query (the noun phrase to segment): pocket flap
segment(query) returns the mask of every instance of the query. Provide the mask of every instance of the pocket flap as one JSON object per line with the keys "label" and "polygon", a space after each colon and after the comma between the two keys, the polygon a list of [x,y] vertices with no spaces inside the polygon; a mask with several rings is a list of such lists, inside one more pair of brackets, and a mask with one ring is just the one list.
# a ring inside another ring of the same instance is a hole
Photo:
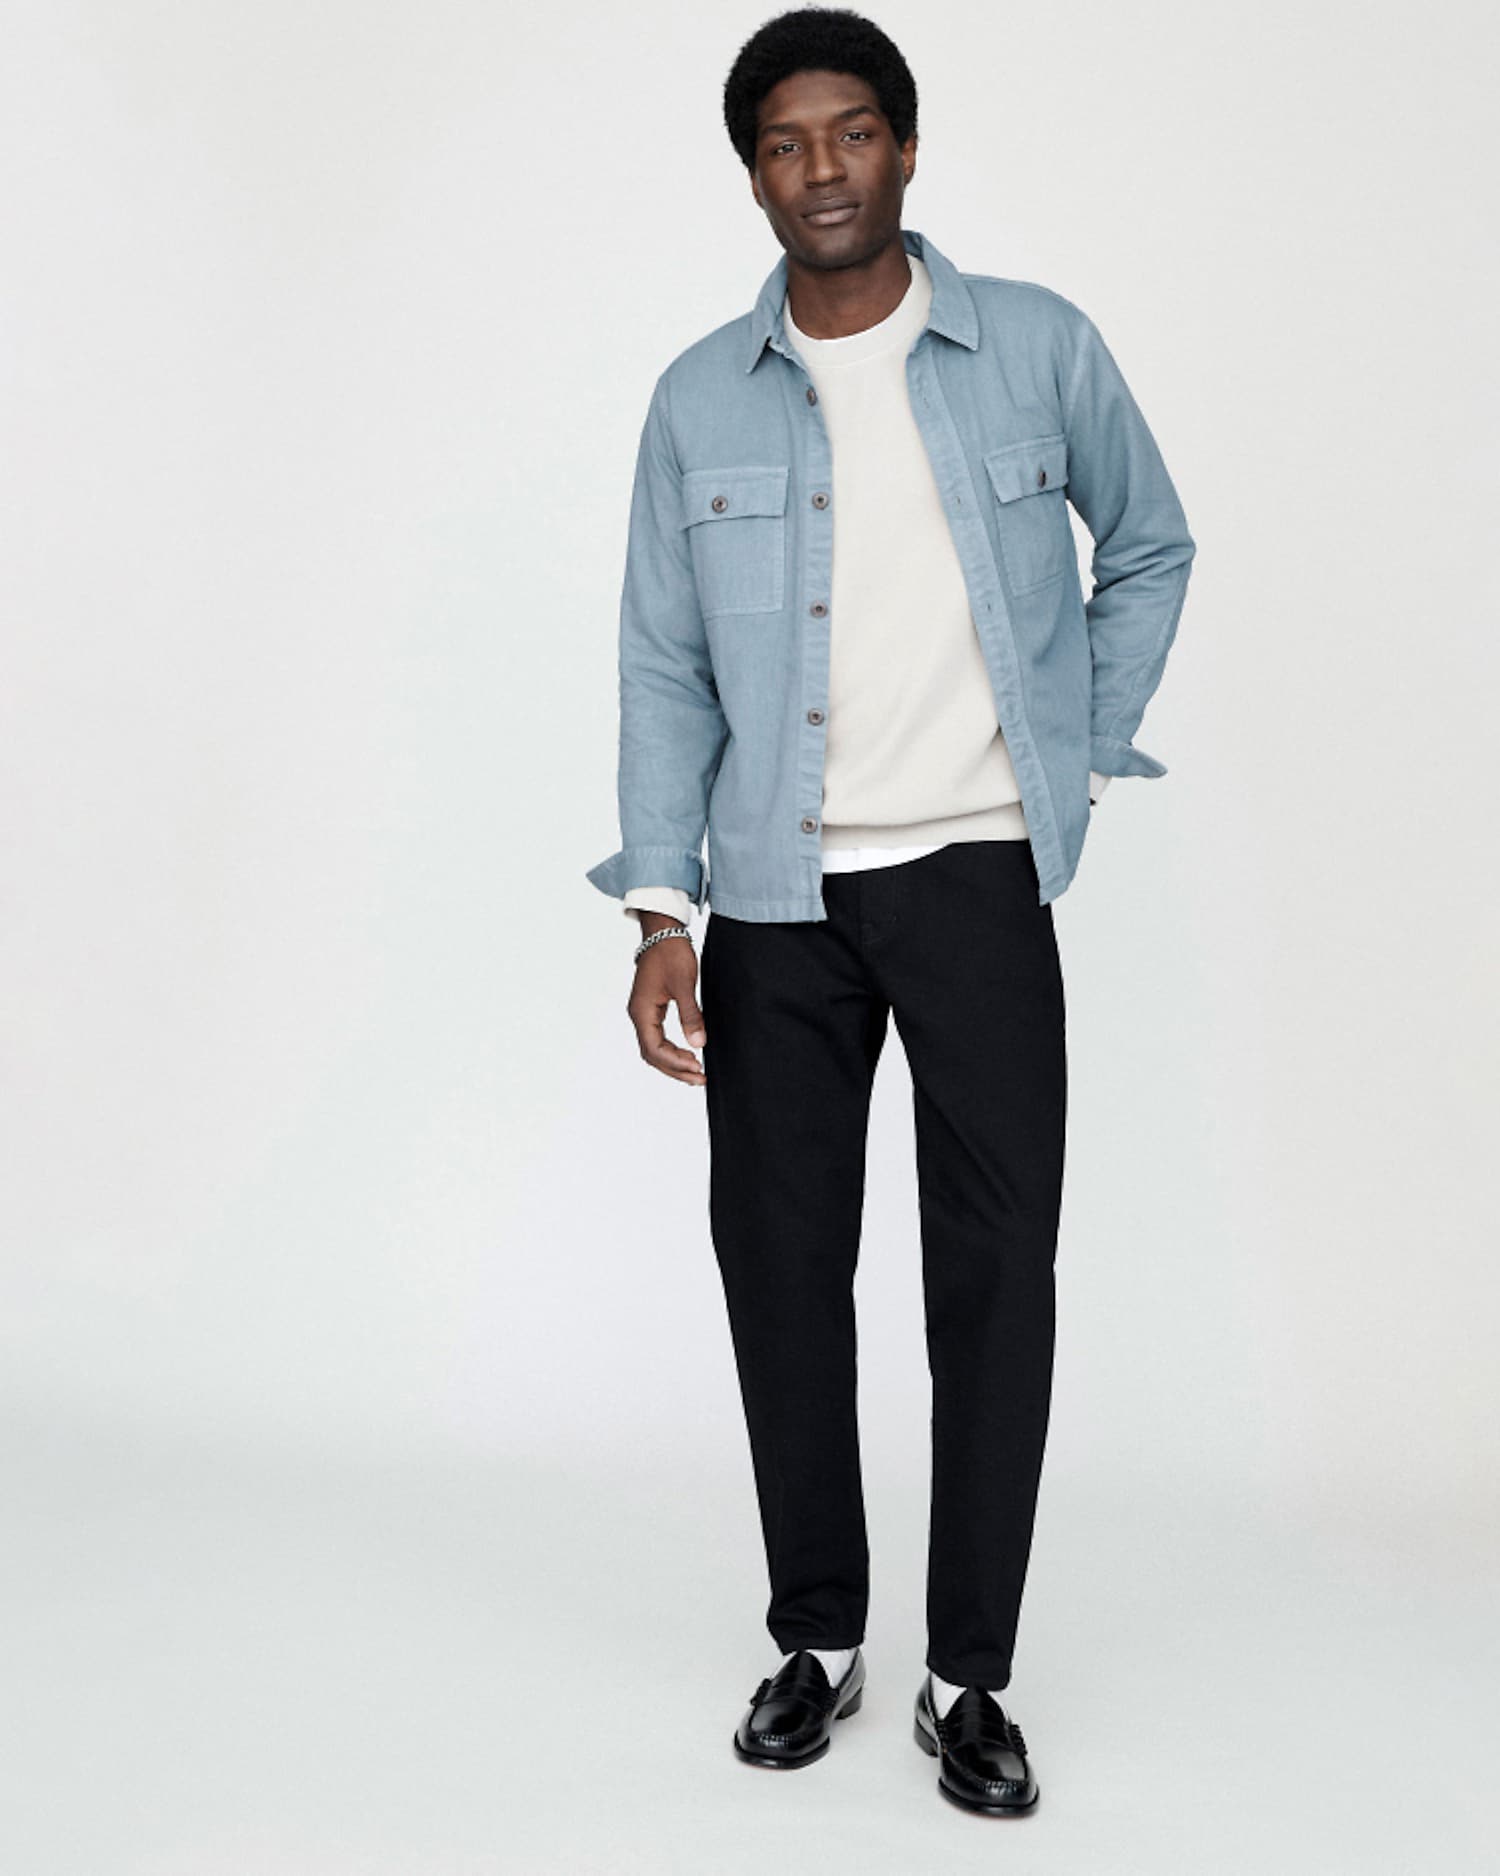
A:
{"label": "pocket flap", "polygon": [[692,470],[683,475],[683,528],[705,521],[727,520],[747,516],[777,516],[785,513],[789,472],[788,465]]}
{"label": "pocket flap", "polygon": [[989,452],[984,459],[997,501],[1005,503],[1021,497],[1061,487],[1067,483],[1067,444],[1064,436],[1057,434],[1029,440]]}

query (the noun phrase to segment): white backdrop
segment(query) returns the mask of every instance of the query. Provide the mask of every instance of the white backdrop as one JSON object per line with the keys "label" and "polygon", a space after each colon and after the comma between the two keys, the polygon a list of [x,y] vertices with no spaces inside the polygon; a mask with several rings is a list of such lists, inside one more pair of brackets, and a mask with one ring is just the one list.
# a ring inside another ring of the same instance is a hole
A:
{"label": "white backdrop", "polygon": [[[770,7],[166,4],[8,0],[0,81],[3,162],[0,1006],[5,1148],[0,1316],[6,1646],[22,1797],[0,1825],[26,1875],[760,1871],[795,1831],[827,1869],[976,1868],[1003,1849],[938,1802],[906,1726],[920,1671],[927,1430],[909,1087],[894,1031],[877,1087],[859,1308],[875,1585],[866,1712],[803,1781],[756,1778],[727,1751],[744,1695],[773,1664],[749,1464],[707,1220],[703,1098],[642,1066],[625,1015],[632,927],[582,877],[614,845],[616,611],[634,447],[653,377],[681,347],[747,307],[778,254],[719,119],[723,74]],[[1110,790],[1056,919],[1069,1000],[1070,1114],[1056,1408],[1013,1694],[1045,1792],[1025,1844],[1031,1870],[1477,1871],[1496,1820],[1476,1795],[1495,1748],[1495,815],[1497,292],[1483,134],[1497,35],[1479,5],[913,5],[872,9],[916,71],[923,133],[905,217],[963,268],[1046,282],[1097,320],[1155,430],[1200,548],[1176,646],[1138,738],[1171,772]]]}

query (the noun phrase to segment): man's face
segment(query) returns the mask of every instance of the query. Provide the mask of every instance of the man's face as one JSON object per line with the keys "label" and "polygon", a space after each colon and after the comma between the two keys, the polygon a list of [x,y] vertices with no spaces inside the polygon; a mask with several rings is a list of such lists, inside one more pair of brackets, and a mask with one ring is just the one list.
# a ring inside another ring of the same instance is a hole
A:
{"label": "man's face", "polygon": [[[752,192],[789,257],[811,268],[832,270],[858,264],[887,246],[899,231],[904,191],[915,169],[916,135],[899,147],[870,85],[860,78],[832,71],[801,71],[780,82],[761,102]],[[840,204],[831,212],[817,213],[822,204]]]}

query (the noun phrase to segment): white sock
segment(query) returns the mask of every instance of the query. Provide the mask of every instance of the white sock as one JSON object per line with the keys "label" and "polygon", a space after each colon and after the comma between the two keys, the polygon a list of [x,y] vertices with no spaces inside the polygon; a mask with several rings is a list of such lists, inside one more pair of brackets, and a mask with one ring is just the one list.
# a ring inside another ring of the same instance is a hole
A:
{"label": "white sock", "polygon": [[[931,1675],[934,1707],[940,1717],[945,1717],[950,1709],[964,1689],[947,1682],[934,1673]],[[1002,1690],[986,1690],[999,1703]]]}
{"label": "white sock", "polygon": [[[822,1665],[831,1685],[836,1685],[848,1671],[854,1659],[855,1649],[839,1651],[808,1650]],[[785,1660],[793,1658],[788,1655]]]}

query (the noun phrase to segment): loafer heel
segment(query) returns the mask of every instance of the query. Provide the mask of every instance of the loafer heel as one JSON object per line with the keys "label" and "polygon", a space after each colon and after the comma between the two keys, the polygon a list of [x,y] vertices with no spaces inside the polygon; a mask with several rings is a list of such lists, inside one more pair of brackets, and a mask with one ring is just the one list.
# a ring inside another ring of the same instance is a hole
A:
{"label": "loafer heel", "polygon": [[939,1757],[939,1748],[929,1737],[919,1722],[914,1722],[914,1739],[919,1746],[929,1757]]}
{"label": "loafer heel", "polygon": [[841,1710],[836,1717],[840,1719],[846,1718],[858,1712],[862,1706],[864,1690],[862,1686],[854,1696]]}

